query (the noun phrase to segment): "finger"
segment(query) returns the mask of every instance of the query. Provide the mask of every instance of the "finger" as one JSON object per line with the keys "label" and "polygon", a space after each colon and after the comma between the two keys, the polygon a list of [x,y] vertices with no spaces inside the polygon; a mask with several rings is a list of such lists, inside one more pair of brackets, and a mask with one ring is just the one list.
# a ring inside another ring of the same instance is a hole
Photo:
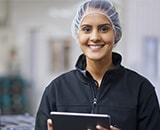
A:
{"label": "finger", "polygon": [[53,120],[49,119],[48,118],[47,123],[48,130],[53,130],[53,126],[52,121]]}
{"label": "finger", "polygon": [[111,125],[110,128],[112,130],[120,130],[118,128],[114,127]]}
{"label": "finger", "polygon": [[107,129],[99,125],[98,126],[97,124],[96,129],[101,130],[107,130]]}

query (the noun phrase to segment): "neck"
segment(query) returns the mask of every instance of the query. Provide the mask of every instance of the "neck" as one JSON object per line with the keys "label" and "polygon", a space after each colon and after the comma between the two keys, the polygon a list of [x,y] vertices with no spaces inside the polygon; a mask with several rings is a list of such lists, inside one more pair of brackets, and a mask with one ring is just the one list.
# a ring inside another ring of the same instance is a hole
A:
{"label": "neck", "polygon": [[93,78],[98,82],[99,86],[100,86],[102,79],[106,71],[108,71],[110,69],[114,68],[114,66],[112,62],[112,57],[110,58],[107,60],[107,59],[104,61],[96,61],[87,59],[87,65],[86,70],[89,71]]}

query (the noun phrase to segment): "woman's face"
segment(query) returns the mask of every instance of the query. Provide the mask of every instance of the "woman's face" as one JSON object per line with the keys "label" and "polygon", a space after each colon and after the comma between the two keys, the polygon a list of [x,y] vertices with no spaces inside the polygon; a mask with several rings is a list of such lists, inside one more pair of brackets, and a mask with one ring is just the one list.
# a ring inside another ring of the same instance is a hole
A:
{"label": "woman's face", "polygon": [[101,60],[105,59],[105,60],[112,57],[112,51],[114,44],[114,31],[112,26],[108,18],[103,15],[99,14],[89,14],[82,20],[78,34],[78,38],[80,45],[80,47],[81,49],[88,59],[93,60]]}

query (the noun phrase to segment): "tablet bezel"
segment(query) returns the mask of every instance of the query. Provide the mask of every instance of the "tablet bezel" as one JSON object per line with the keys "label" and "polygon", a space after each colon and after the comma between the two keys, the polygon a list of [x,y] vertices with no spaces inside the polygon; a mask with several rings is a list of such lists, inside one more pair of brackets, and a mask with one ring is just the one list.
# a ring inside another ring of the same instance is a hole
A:
{"label": "tablet bezel", "polygon": [[109,129],[111,122],[110,124],[111,120],[111,119],[110,115],[106,114],[97,114],[85,113],[81,113],[65,112],[56,112],[54,111],[50,112],[52,118],[53,124],[53,129],[56,130],[64,130],[68,129],[73,130],[83,130],[81,129],[87,130],[89,128],[94,130],[95,128],[96,130],[96,125],[98,125],[98,124],[108,129]]}

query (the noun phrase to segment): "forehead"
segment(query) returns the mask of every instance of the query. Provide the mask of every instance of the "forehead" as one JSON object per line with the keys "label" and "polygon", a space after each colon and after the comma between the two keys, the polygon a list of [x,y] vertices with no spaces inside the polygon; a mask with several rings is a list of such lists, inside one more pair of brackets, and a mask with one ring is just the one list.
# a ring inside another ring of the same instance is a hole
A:
{"label": "forehead", "polygon": [[95,13],[91,13],[93,14],[89,14],[82,19],[81,25],[86,24],[94,25],[105,24],[106,23],[111,24],[109,19],[105,16],[103,14]]}

